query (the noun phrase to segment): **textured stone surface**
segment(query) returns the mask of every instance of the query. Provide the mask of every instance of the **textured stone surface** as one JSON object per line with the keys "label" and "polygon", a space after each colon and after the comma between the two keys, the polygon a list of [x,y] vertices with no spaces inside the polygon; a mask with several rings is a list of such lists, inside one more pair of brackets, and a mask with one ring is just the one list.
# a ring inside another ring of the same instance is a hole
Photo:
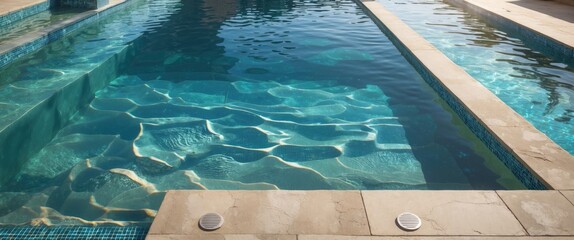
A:
{"label": "textured stone surface", "polygon": [[498,191],[499,195],[514,214],[530,235],[574,235],[574,207],[559,191]]}
{"label": "textured stone surface", "polygon": [[[510,237],[485,237],[481,236],[479,237],[459,236],[445,237],[447,236],[433,237],[399,236],[392,237],[384,236],[346,236],[324,235],[299,235],[297,239],[300,240],[400,240],[444,240],[442,239],[451,240],[511,240],[509,239],[545,240],[549,237],[531,237],[527,236],[523,237],[514,236]],[[572,239],[567,237],[553,237],[552,240],[561,240]]]}
{"label": "textured stone surface", "polygon": [[561,191],[562,194],[573,204],[574,204],[574,191]]}
{"label": "textured stone surface", "polygon": [[[526,235],[524,230],[494,191],[363,191],[362,193],[371,229],[372,235],[500,235]],[[411,232],[400,230],[395,223],[396,217],[401,213],[407,211],[416,214],[422,219],[422,225],[419,230]]]}
{"label": "textured stone surface", "polygon": [[235,234],[198,234],[196,235],[148,235],[146,240],[187,240],[191,239],[212,240],[297,240],[297,235],[251,235],[247,234],[243,235]]}
{"label": "textured stone surface", "polygon": [[307,234],[370,235],[367,220],[359,191],[169,191],[150,230],[149,235],[163,234],[168,235],[190,235],[203,233],[198,226],[198,220],[204,214],[211,212],[220,213],[225,219],[224,225],[215,232],[221,234]]}

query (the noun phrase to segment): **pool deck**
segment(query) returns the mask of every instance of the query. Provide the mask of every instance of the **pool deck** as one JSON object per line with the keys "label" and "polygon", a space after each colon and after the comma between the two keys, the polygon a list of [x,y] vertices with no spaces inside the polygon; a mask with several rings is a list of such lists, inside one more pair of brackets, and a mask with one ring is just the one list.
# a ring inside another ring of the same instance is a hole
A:
{"label": "pool deck", "polygon": [[[446,237],[473,239],[479,237],[489,237],[493,239],[508,239],[556,236],[570,237],[574,236],[574,191],[215,191],[169,191],[147,236],[147,240],[180,239],[362,239],[388,239],[394,237],[404,239],[442,239]],[[395,223],[395,218],[401,213],[407,211],[417,214],[422,220],[421,228],[415,231],[402,231]],[[201,230],[198,226],[198,221],[201,215],[214,211],[224,216],[224,224],[220,229],[209,232]]]}
{"label": "pool deck", "polygon": [[[425,70],[435,77],[462,105],[522,163],[551,190],[540,191],[314,191],[168,191],[166,196],[147,236],[148,240],[179,239],[332,239],[336,240],[423,239],[574,239],[574,157],[557,145],[520,116],[448,58],[380,4],[373,1],[358,2],[372,18],[390,31],[390,38],[406,49],[406,54],[424,66]],[[403,231],[396,226],[395,219],[399,214],[406,211],[413,212],[422,218],[422,227],[416,231]],[[209,212],[218,212],[226,219],[222,228],[209,232],[203,231],[197,226],[200,216]],[[564,25],[556,26],[554,34]],[[571,39],[574,34],[563,39]]]}

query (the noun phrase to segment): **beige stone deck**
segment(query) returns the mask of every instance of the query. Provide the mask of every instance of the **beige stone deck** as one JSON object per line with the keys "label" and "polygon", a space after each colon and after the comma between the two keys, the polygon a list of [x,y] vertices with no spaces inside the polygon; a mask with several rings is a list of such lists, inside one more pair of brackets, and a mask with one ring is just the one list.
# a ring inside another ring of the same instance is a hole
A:
{"label": "beige stone deck", "polygon": [[[574,239],[574,157],[562,149],[505,104],[400,20],[376,1],[359,3],[376,20],[384,24],[392,33],[430,73],[437,77],[443,86],[451,93],[506,147],[551,190],[541,191],[304,191],[169,191],[147,236],[149,240],[170,239],[261,239],[335,240],[426,239]],[[419,230],[410,232],[399,229],[394,221],[397,215],[405,210],[420,215],[423,224]],[[209,212],[218,212],[224,216],[226,222],[221,229],[209,233],[198,228],[199,216]],[[572,40],[574,28],[568,26],[573,22],[554,16],[548,16],[549,21],[563,22],[546,33],[568,43]],[[512,1],[466,0],[495,3],[501,2],[501,7],[519,3],[524,4],[531,0]]]}
{"label": "beige stone deck", "polygon": [[[439,239],[450,237],[473,239],[480,236],[485,237],[513,239],[518,237],[545,236],[555,236],[574,237],[574,205],[558,191],[280,191],[199,191],[169,191],[153,224],[147,237],[148,240],[169,239],[375,239],[386,239],[392,236],[406,236],[410,238],[423,237],[435,236]],[[419,230],[410,232],[399,229],[395,222],[396,216],[405,210],[419,215],[423,223]],[[210,212],[220,213],[225,219],[225,223],[220,229],[210,232],[203,231],[198,226],[198,221],[201,216]]]}
{"label": "beige stone deck", "polygon": [[570,5],[557,1],[527,0],[447,0],[447,2],[451,2],[456,4],[471,5],[510,20],[516,23],[557,41],[574,48],[574,1],[569,2]]}

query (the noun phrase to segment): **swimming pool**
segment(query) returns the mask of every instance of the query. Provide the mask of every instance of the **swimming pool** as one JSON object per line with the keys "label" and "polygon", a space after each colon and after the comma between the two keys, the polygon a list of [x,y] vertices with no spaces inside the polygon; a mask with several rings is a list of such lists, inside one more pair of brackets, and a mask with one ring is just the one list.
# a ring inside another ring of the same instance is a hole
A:
{"label": "swimming pool", "polygon": [[445,54],[454,62],[459,65],[507,104],[550,138],[571,154],[574,154],[574,67],[570,63],[562,62],[546,55],[521,40],[519,36],[502,31],[466,13],[462,9],[447,4],[442,1],[424,0],[397,1],[392,0],[377,0],[383,5],[398,16],[406,23]]}
{"label": "swimming pool", "polygon": [[267,1],[263,2],[160,0],[134,5],[129,12],[119,13],[51,45],[22,61],[9,66],[11,79],[4,86],[18,86],[31,79],[58,78],[83,70],[129,44],[133,49],[133,57],[128,58],[113,81],[97,93],[90,103],[73,116],[50,143],[27,160],[8,182],[1,185],[0,224],[26,224],[42,222],[47,224],[128,223],[150,222],[168,189],[525,189],[524,185],[471,132],[414,70],[372,21],[352,2]]}

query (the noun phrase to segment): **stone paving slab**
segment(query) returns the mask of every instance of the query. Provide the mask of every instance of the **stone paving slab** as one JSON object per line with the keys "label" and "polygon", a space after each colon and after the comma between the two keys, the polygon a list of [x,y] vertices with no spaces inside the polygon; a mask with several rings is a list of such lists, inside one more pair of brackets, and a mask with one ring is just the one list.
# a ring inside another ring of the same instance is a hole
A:
{"label": "stone paving slab", "polygon": [[565,196],[574,206],[574,191],[560,191],[564,197]]}
{"label": "stone paving slab", "polygon": [[498,194],[518,219],[530,235],[574,235],[574,205],[570,202],[558,191],[497,191]]}
{"label": "stone paving slab", "polygon": [[220,234],[320,234],[351,235],[370,235],[366,216],[359,191],[201,191],[169,191],[166,196],[152,225],[148,235],[191,235],[204,233],[198,226],[198,221],[201,216],[210,212],[217,212],[225,218],[225,224],[216,232]]}
{"label": "stone paving slab", "polygon": [[[477,235],[510,235],[514,236],[527,235],[520,224],[494,191],[362,191],[362,193],[372,235],[464,235],[468,236]],[[412,232],[403,231],[396,226],[395,219],[401,212],[411,212],[418,215],[422,221],[422,225],[419,230]]]}
{"label": "stone paving slab", "polygon": [[203,240],[297,240],[297,235],[260,235],[238,234],[199,234],[195,235],[148,235],[145,240],[188,240],[192,239]]}
{"label": "stone paving slab", "polygon": [[447,237],[443,236],[437,237],[405,237],[373,236],[346,236],[324,235],[299,235],[297,240],[400,240],[440,240],[444,239],[449,240],[512,240],[516,239],[525,240],[560,240],[573,239],[570,237],[528,237],[530,236],[524,237],[511,236],[503,237],[469,237],[463,236]]}

